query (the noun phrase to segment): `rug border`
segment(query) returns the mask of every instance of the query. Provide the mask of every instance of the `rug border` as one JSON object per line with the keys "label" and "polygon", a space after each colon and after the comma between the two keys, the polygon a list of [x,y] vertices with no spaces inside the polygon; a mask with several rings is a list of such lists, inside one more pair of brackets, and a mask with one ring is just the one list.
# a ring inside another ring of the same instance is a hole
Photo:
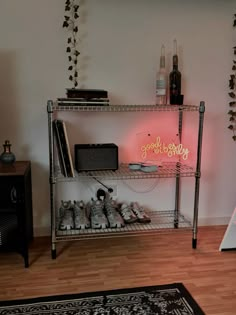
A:
{"label": "rug border", "polygon": [[131,293],[153,289],[166,289],[177,288],[181,290],[185,295],[194,311],[194,312],[198,311],[197,315],[205,315],[205,314],[199,305],[194,299],[183,283],[176,282],[178,283],[165,284],[137,287],[117,289],[107,290],[101,291],[85,292],[69,294],[58,295],[44,296],[22,299],[12,300],[0,301],[0,307],[6,306],[10,306],[27,304],[31,304],[43,302],[54,302],[79,298],[98,296],[104,295],[108,295],[127,293]]}

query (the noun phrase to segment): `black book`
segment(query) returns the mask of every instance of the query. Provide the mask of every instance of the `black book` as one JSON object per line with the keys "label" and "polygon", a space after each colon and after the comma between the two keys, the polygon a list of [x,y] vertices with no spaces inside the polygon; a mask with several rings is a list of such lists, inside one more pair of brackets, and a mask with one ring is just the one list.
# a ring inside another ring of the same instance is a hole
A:
{"label": "black book", "polygon": [[59,107],[60,105],[64,106],[68,106],[66,105],[73,106],[94,106],[108,106],[109,104],[109,99],[107,98],[88,98],[90,99],[82,98],[58,98],[57,100]]}
{"label": "black book", "polygon": [[94,98],[108,98],[108,93],[106,90],[100,89],[75,89],[71,88],[73,89],[67,89],[67,97],[70,98],[83,98],[87,99]]}
{"label": "black book", "polygon": [[67,173],[64,159],[63,155],[61,142],[58,128],[56,120],[54,120],[53,123],[54,134],[56,142],[56,146],[57,150],[59,163],[61,171],[62,174],[66,177],[67,177]]}
{"label": "black book", "polygon": [[54,120],[54,124],[56,125],[56,129],[58,133],[59,137],[59,146],[60,144],[59,151],[59,157],[60,155],[62,156],[58,158],[62,160],[60,163],[63,165],[65,165],[65,174],[67,174],[63,176],[71,177],[75,177],[72,160],[71,155],[68,138],[66,128],[65,122],[61,120]]}

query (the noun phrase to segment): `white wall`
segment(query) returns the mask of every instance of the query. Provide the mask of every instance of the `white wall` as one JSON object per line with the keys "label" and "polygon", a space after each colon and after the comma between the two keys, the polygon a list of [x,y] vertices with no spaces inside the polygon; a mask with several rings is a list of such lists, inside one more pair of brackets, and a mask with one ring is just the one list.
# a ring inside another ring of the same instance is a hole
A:
{"label": "white wall", "polygon": [[[228,129],[228,80],[232,64],[232,48],[235,44],[236,37],[232,25],[235,4],[233,0],[197,0],[166,0],[125,0],[121,1],[109,0],[83,0],[81,4],[80,16],[81,55],[80,86],[87,88],[103,88],[108,90],[111,102],[115,104],[141,104],[154,103],[155,75],[157,68],[161,43],[166,45],[168,69],[170,70],[173,38],[177,38],[179,46],[180,69],[183,75],[183,90],[186,104],[198,104],[202,100],[206,101],[199,211],[199,223],[204,224],[227,223],[235,206],[235,189],[234,180],[236,172],[235,157],[236,149]],[[65,95],[65,88],[71,87],[67,78],[66,31],[61,27],[64,13],[64,0],[59,0],[1,0],[0,8],[0,143],[9,138],[12,143],[12,149],[18,159],[32,160],[34,224],[36,234],[49,232],[50,222],[48,166],[48,147],[46,101]],[[64,117],[68,122],[68,131],[71,138],[71,146],[77,142],[114,142],[121,146],[121,151],[126,149],[125,138],[135,132],[143,131],[144,126],[142,121],[154,120],[153,115],[136,115],[124,114],[120,117],[114,114],[106,114],[102,117],[94,113],[89,116],[85,114]],[[146,206],[152,209],[162,209],[173,203],[174,195],[170,180],[154,181],[118,183],[118,198],[126,200],[138,199]],[[182,186],[183,196],[181,204],[187,215],[191,216],[193,204],[194,179],[185,179]],[[80,187],[87,199],[93,193],[93,189],[87,184],[72,184],[66,197],[83,198],[78,192]],[[156,190],[151,189],[157,184]],[[77,121],[77,126],[72,125]]]}

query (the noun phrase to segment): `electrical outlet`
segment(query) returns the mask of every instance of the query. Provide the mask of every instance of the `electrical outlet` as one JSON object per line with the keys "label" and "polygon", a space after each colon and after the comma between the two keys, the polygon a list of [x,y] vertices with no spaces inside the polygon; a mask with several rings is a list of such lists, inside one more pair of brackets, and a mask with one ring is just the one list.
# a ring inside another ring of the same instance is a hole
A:
{"label": "electrical outlet", "polygon": [[117,185],[109,185],[108,187],[112,189],[113,191],[114,192],[110,193],[110,196],[117,197]]}
{"label": "electrical outlet", "polygon": [[[112,185],[106,184],[107,187],[112,189],[114,191],[110,193],[110,196],[113,197],[117,197],[117,185],[111,184]],[[98,189],[103,189],[106,193],[108,190],[106,188],[101,185],[100,186],[99,184],[94,186],[95,188],[95,193],[96,193]]]}

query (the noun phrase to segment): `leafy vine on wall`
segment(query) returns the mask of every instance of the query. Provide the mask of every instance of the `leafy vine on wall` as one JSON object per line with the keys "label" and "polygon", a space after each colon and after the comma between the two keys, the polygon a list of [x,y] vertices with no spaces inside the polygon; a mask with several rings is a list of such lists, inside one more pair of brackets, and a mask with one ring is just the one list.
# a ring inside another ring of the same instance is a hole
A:
{"label": "leafy vine on wall", "polygon": [[68,58],[69,65],[68,67],[69,75],[69,79],[72,83],[75,89],[78,85],[78,58],[80,54],[80,53],[77,46],[78,46],[78,22],[79,16],[78,12],[79,8],[79,0],[66,0],[65,3],[65,12],[63,24],[63,28],[67,29],[69,34],[67,40],[67,44],[66,51]]}
{"label": "leafy vine on wall", "polygon": [[[233,136],[232,137],[235,142],[236,140],[236,96],[236,52],[236,46],[234,46],[233,49],[233,53],[235,57],[233,61],[232,69],[232,73],[230,75],[229,84],[229,88],[230,90],[228,94],[229,94],[230,100],[229,104],[230,108],[229,113],[228,111],[230,124],[228,127],[233,132]],[[234,27],[236,27],[236,14],[234,14],[233,28]]]}

